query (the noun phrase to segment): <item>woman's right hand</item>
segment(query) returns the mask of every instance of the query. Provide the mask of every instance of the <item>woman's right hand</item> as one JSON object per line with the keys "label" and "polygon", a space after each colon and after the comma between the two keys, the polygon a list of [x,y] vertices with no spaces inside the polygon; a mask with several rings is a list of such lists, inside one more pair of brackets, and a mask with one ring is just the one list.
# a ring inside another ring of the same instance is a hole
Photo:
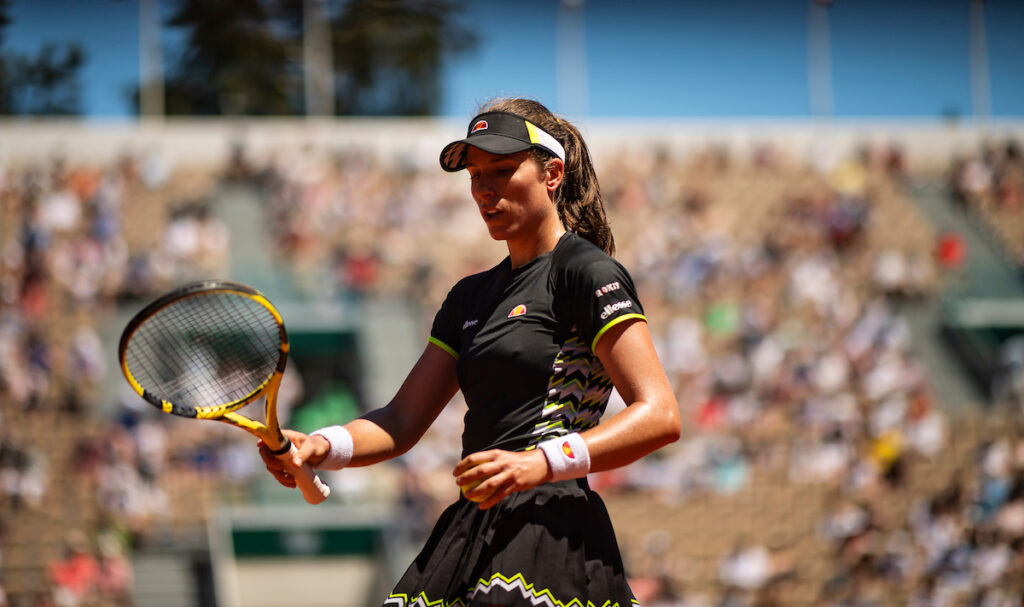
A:
{"label": "woman's right hand", "polygon": [[[295,445],[297,451],[292,462],[296,468],[301,468],[304,463],[308,463],[312,467],[316,467],[323,461],[330,450],[331,445],[327,439],[319,435],[309,435],[293,430],[282,430],[283,434]],[[284,464],[279,458],[273,454],[261,439],[258,443],[259,451],[268,471],[272,474],[279,483],[288,488],[296,488],[295,478],[285,469]]]}

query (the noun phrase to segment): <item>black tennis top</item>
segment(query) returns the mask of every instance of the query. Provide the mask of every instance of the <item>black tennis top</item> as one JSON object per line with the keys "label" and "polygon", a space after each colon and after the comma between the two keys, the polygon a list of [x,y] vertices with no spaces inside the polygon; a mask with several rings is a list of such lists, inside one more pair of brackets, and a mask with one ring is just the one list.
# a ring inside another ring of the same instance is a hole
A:
{"label": "black tennis top", "polygon": [[645,319],[633,281],[623,266],[591,243],[568,231],[552,250],[513,270],[509,257],[490,270],[464,278],[452,288],[434,319],[430,340],[457,359],[458,381],[468,406],[463,437],[463,456],[485,449],[528,450],[543,440],[596,426],[605,409],[613,386],[593,349],[604,333],[615,324],[633,318]]}

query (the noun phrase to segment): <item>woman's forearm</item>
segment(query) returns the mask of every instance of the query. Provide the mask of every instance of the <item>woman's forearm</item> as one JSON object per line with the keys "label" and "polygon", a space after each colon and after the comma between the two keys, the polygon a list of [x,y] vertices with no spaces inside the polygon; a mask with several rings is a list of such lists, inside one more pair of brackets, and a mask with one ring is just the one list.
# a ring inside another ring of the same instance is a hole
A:
{"label": "woman's forearm", "polygon": [[408,451],[423,434],[405,426],[400,418],[386,407],[373,411],[345,425],[353,440],[353,456],[349,466],[366,466],[397,457]]}
{"label": "woman's forearm", "polygon": [[679,439],[681,432],[681,425],[678,411],[673,400],[668,403],[641,400],[633,403],[609,419],[594,428],[582,433],[590,455],[592,472],[604,471],[627,465]]}
{"label": "woman's forearm", "polygon": [[433,344],[429,344],[390,403],[386,406],[370,412],[344,425],[352,436],[353,450],[349,466],[366,466],[399,456],[413,447],[421,438],[458,389],[454,360],[451,355]]}

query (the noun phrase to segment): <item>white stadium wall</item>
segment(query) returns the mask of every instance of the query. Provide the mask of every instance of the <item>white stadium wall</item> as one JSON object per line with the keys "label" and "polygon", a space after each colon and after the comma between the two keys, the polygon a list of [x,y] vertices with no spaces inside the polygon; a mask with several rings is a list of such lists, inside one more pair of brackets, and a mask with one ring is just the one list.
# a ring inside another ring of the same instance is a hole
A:
{"label": "white stadium wall", "polygon": [[[73,161],[106,162],[126,153],[142,154],[156,152],[171,161],[189,165],[224,162],[235,145],[243,143],[249,158],[258,161],[308,147],[370,150],[384,158],[399,158],[415,164],[435,164],[440,147],[460,134],[465,127],[461,119],[387,119],[361,118],[328,120],[228,119],[170,119],[163,121],[0,121],[0,163],[18,163],[59,153]],[[1024,138],[1024,121],[948,122],[930,119],[796,120],[753,120],[731,119],[689,120],[670,119],[654,120],[596,118],[577,121],[599,162],[603,150],[614,149],[616,154],[642,151],[655,143],[683,153],[715,145],[741,154],[759,145],[769,144],[797,158],[841,157],[863,145],[898,145],[904,152],[910,170],[943,169],[952,156],[976,151],[982,142]]]}

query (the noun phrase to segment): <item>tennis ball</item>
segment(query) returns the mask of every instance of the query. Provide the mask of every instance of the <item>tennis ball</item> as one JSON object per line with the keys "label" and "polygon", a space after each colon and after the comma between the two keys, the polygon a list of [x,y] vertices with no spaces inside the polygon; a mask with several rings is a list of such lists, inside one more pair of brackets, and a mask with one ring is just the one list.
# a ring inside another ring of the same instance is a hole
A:
{"label": "tennis ball", "polygon": [[[460,486],[462,493],[465,495],[472,490],[482,482],[482,480],[477,480],[465,485]],[[474,497],[467,496],[467,499],[478,503],[483,501],[488,496],[484,495],[485,496],[472,496]]]}
{"label": "tennis ball", "polygon": [[[464,485],[460,485],[460,488],[464,496],[475,488],[489,477],[485,477],[480,479],[472,481]],[[490,495],[486,494],[485,495],[472,497],[466,496],[469,500],[479,503],[483,501]]]}

